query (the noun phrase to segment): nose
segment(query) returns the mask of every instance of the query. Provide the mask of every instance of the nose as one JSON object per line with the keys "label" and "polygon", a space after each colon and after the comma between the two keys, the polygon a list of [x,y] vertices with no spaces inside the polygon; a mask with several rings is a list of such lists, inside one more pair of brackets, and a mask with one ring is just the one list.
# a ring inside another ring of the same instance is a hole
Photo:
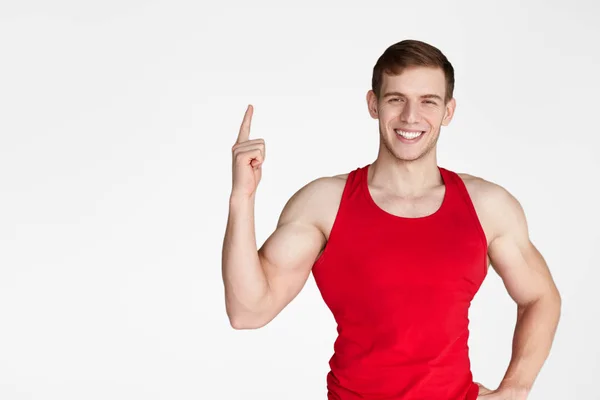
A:
{"label": "nose", "polygon": [[402,110],[400,117],[402,121],[408,124],[416,123],[420,122],[420,117],[419,113],[418,106],[408,100]]}

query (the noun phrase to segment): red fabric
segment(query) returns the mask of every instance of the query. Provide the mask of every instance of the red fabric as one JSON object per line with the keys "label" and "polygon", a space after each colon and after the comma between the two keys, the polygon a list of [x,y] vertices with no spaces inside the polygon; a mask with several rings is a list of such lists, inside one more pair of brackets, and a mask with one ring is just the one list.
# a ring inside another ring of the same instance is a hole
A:
{"label": "red fabric", "polygon": [[383,400],[472,400],[477,398],[478,389],[472,378],[468,350],[468,309],[486,274],[486,260],[487,246],[485,236],[463,182],[457,173],[438,167],[445,185],[444,201],[438,211],[423,218],[404,218],[387,213],[373,201],[367,186],[368,165],[350,172],[326,248],[313,267],[313,276],[322,296],[338,324],[338,333],[327,379],[328,400],[374,399]]}

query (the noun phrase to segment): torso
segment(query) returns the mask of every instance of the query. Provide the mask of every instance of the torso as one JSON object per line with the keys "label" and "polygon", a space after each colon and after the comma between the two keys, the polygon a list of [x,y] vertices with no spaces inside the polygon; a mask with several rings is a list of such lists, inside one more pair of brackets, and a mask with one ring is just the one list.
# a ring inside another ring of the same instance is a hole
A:
{"label": "torso", "polygon": [[486,247],[494,238],[493,222],[491,218],[488,185],[484,180],[467,174],[458,174],[440,167],[443,182],[418,198],[409,199],[394,195],[383,188],[374,186],[368,177],[369,167],[365,166],[347,174],[327,178],[311,201],[320,206],[310,210],[310,217],[322,232],[324,246],[312,269],[314,278],[323,298],[338,324],[338,332],[327,381],[330,398],[344,400],[363,398],[435,398],[476,399],[477,385],[473,383],[468,354],[468,308],[486,275],[489,264]]}

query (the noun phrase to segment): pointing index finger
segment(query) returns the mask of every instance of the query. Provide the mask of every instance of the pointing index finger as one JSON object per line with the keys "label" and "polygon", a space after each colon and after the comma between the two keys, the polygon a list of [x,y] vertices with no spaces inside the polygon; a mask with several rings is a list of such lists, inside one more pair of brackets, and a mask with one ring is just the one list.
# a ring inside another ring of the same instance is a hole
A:
{"label": "pointing index finger", "polygon": [[253,106],[249,105],[246,111],[238,134],[237,143],[245,142],[245,141],[249,140],[251,121],[253,113]]}

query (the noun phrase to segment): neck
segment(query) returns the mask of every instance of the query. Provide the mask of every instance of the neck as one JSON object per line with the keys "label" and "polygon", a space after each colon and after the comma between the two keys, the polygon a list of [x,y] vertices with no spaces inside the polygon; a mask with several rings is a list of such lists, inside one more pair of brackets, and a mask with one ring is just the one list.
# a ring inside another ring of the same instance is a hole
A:
{"label": "neck", "polygon": [[402,197],[419,197],[431,190],[433,188],[442,185],[443,181],[438,169],[435,152],[431,152],[430,154],[413,161],[409,161],[399,160],[391,154],[388,156],[379,155],[369,168],[368,183],[373,186],[386,188],[385,190]]}

